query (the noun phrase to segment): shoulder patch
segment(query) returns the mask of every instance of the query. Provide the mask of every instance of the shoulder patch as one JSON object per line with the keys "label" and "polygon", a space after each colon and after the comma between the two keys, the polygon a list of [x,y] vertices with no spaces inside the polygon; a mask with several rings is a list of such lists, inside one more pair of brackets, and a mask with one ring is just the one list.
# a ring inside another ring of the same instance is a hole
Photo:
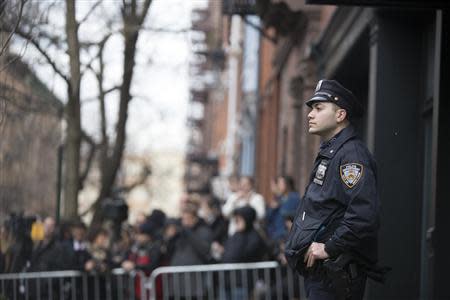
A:
{"label": "shoulder patch", "polygon": [[362,165],[358,163],[349,163],[340,166],[340,176],[342,180],[346,185],[347,187],[352,188],[356,185],[362,176],[363,174],[363,169],[364,171],[363,165]]}

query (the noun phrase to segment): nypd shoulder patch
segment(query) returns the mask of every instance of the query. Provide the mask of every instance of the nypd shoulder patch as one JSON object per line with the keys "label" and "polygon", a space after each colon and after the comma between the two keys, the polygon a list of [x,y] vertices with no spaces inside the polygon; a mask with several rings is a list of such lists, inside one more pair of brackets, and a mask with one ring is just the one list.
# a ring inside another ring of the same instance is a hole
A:
{"label": "nypd shoulder patch", "polygon": [[346,185],[347,187],[352,188],[358,183],[363,174],[363,165],[356,163],[349,163],[340,166],[340,175],[342,180]]}

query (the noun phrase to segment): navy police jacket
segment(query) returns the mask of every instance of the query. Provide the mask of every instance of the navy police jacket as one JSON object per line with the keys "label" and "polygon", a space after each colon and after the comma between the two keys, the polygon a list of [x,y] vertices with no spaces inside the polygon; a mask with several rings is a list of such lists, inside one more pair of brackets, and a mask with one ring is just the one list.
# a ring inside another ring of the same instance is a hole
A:
{"label": "navy police jacket", "polygon": [[376,164],[371,154],[361,140],[357,138],[355,130],[352,126],[348,126],[329,141],[321,145],[303,200],[297,209],[293,225],[287,239],[285,251],[286,257],[290,265],[302,274],[304,270],[304,255],[312,241],[325,243],[325,250],[332,258],[346,252],[359,257],[370,263],[376,263],[377,257],[377,233],[379,226],[379,205],[376,185]]}

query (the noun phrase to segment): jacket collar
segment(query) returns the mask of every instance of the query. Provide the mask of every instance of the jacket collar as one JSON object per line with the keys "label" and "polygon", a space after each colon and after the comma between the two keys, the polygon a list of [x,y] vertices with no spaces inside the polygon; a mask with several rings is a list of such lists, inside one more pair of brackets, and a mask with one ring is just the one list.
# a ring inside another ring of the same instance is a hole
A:
{"label": "jacket collar", "polygon": [[320,147],[319,157],[320,156],[322,156],[331,159],[343,144],[357,135],[355,130],[353,126],[351,125],[350,125],[343,129],[332,138],[328,141],[322,143]]}

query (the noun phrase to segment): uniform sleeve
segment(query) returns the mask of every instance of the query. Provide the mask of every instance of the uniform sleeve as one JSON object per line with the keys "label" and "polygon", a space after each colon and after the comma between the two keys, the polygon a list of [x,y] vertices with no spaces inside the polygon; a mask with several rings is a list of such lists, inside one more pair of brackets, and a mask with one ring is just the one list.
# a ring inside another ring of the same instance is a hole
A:
{"label": "uniform sleeve", "polygon": [[366,240],[376,237],[377,232],[379,225],[379,208],[377,191],[376,186],[375,164],[370,162],[369,158],[365,159],[359,156],[341,160],[338,177],[339,183],[337,184],[342,190],[342,195],[348,206],[341,221],[329,240],[325,244],[325,250],[332,258],[347,250],[361,248]]}

